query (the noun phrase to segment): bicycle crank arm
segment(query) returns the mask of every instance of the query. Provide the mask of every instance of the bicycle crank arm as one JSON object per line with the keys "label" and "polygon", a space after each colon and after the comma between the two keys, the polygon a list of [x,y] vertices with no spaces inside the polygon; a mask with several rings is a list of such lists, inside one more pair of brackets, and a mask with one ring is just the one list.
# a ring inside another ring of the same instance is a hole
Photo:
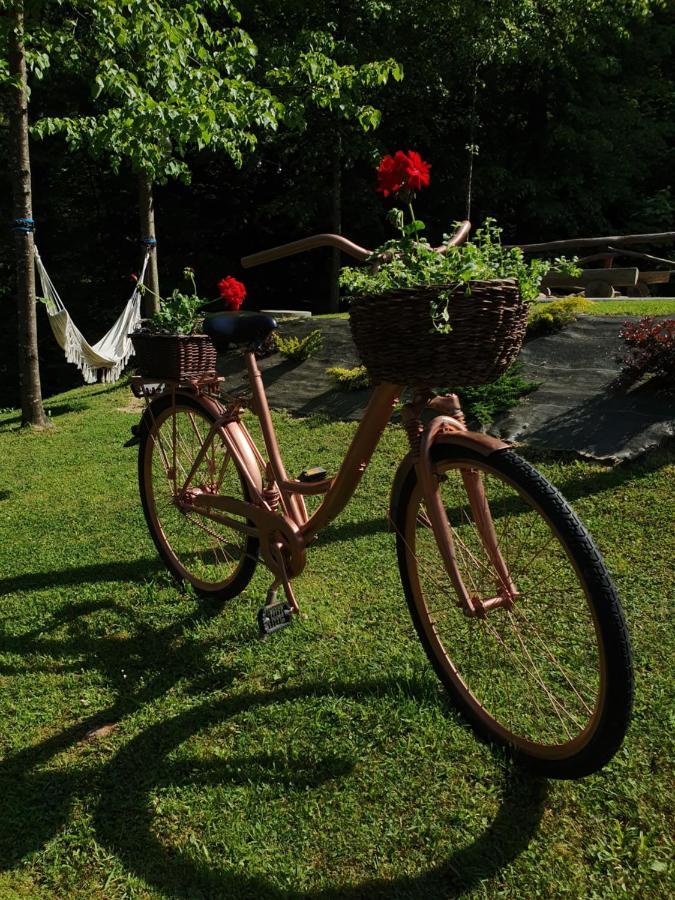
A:
{"label": "bicycle crank arm", "polygon": [[[253,533],[259,539],[261,554],[265,563],[275,576],[282,577],[279,567],[278,547],[281,543],[287,577],[296,577],[304,568],[306,561],[306,548],[301,534],[295,524],[266,508],[230,497],[205,493],[198,493],[190,498],[190,503],[180,505],[184,511],[192,510],[201,514],[212,520],[238,529],[243,532]],[[219,513],[229,513],[244,519],[245,522],[233,520]]]}

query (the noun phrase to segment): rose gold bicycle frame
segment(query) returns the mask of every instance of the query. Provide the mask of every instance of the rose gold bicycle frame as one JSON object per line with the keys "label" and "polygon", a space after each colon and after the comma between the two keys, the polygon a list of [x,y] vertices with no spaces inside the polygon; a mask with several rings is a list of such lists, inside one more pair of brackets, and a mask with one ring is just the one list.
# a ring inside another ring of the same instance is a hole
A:
{"label": "rose gold bicycle frame", "polygon": [[[293,608],[298,609],[289,582],[304,569],[306,546],[345,508],[355,491],[376,447],[401,392],[401,386],[387,384],[376,387],[337,475],[318,482],[306,482],[289,478],[284,466],[259,369],[254,354],[248,351],[245,356],[252,393],[251,408],[259,420],[268,460],[264,460],[239,415],[240,407],[236,403],[224,410],[213,398],[202,396],[202,401],[209,405],[216,419],[183,483],[177,490],[182,510],[195,512],[246,533],[255,533],[259,539],[262,557],[276,578],[272,591],[282,583]],[[190,491],[190,484],[217,434],[219,434],[246,482],[254,502],[250,503],[230,497]],[[307,512],[302,495],[326,494],[311,518]],[[244,519],[254,523],[254,528],[244,523]]]}
{"label": "rose gold bicycle frame", "polygon": [[[193,386],[216,420],[181,487],[174,483],[177,505],[186,512],[193,511],[259,539],[261,555],[275,577],[267,602],[276,596],[276,589],[282,584],[292,609],[298,609],[289,581],[304,569],[307,545],[345,508],[357,488],[403,389],[401,385],[381,384],[376,387],[337,475],[318,482],[305,482],[287,477],[261,377],[253,351],[244,354],[253,397],[250,405],[235,397],[225,410],[207,387],[204,393],[198,384]],[[496,575],[495,596],[486,600],[471,597],[462,580],[456,560],[452,536],[439,490],[439,478],[432,465],[431,452],[434,442],[453,442],[485,456],[508,445],[489,436],[467,432],[456,396],[435,397],[428,391],[418,391],[401,412],[412,449],[396,475],[395,486],[413,465],[422,488],[427,517],[446,568],[458,596],[458,601],[467,615],[484,617],[490,609],[500,606],[511,607],[518,593],[499,549],[496,533],[479,472],[462,468],[462,477],[475,523]],[[214,439],[219,434],[246,483],[252,503],[191,488],[192,481]],[[245,269],[322,246],[331,246],[375,266],[387,260],[387,253],[379,257],[339,235],[320,234],[242,258]],[[243,406],[248,404],[260,421],[268,462],[264,460],[239,415]],[[471,226],[467,219],[444,245],[435,249],[439,254],[465,241]],[[315,512],[308,517],[304,495],[325,495]],[[421,426],[421,413],[427,407],[437,414],[428,427]]]}
{"label": "rose gold bicycle frame", "polygon": [[[262,558],[275,578],[269,596],[282,584],[293,610],[299,609],[289,582],[305,568],[307,546],[349,504],[403,390],[400,385],[384,384],[376,386],[337,474],[318,482],[305,482],[287,477],[262,380],[253,352],[246,352],[245,360],[253,396],[248,404],[259,420],[268,459],[267,463],[240,418],[241,402],[234,401],[225,409],[214,397],[201,393],[202,402],[211,408],[215,421],[182,484],[175,487],[180,507],[186,512],[194,512],[259,539]],[[424,429],[418,420],[423,408],[430,407],[435,413],[446,410],[457,400],[421,393],[403,408],[403,418],[411,443],[410,463],[415,466],[423,491],[428,519],[461,606],[468,615],[483,616],[495,606],[511,606],[517,594],[498,546],[495,531],[479,474],[464,470],[462,474],[473,515],[498,579],[496,597],[480,601],[470,596],[459,574],[452,537],[439,491],[439,482],[429,458],[434,441],[462,437],[464,442],[485,452],[504,446],[501,442],[466,431],[458,404],[453,409],[458,417],[439,415]],[[219,434],[247,484],[253,502],[194,490],[189,487],[212,442]],[[325,495],[314,513],[308,517],[303,495]]]}

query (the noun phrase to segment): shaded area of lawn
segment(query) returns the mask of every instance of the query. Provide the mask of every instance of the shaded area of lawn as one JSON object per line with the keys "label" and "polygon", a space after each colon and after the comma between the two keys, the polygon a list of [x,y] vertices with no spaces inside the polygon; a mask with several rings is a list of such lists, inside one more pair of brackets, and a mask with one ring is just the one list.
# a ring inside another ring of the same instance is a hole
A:
{"label": "shaded area of lawn", "polygon": [[[121,448],[135,419],[124,388],[85,388],[54,400],[62,410],[50,435],[16,433],[9,414],[0,421],[0,896],[63,897],[437,898],[443,896],[666,896],[670,890],[672,798],[667,760],[672,752],[673,686],[670,669],[673,641],[668,599],[673,594],[675,467],[669,454],[613,469],[540,453],[531,460],[564,490],[594,533],[616,578],[632,632],[637,672],[636,716],[624,748],[604,772],[578,783],[549,783],[530,778],[473,736],[449,708],[413,635],[396,570],[393,539],[384,526],[388,488],[405,445],[399,430],[390,428],[350,508],[322,535],[296,588],[305,617],[270,641],[258,641],[255,614],[270,580],[260,569],[249,589],[214,617],[174,587],[157,560],[137,502],[134,450]],[[315,461],[334,471],[354,425],[275,416],[291,473]]]}

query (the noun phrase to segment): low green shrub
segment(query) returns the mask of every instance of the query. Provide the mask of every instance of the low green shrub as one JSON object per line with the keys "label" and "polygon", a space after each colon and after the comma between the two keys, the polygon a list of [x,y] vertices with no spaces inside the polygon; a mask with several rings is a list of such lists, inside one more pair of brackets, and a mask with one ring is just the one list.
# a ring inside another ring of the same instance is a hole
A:
{"label": "low green shrub", "polygon": [[303,339],[293,336],[284,338],[275,333],[274,339],[277,350],[287,359],[298,362],[305,361],[322,347],[323,343],[323,338],[321,330],[317,329],[307,334]]}
{"label": "low green shrub", "polygon": [[370,385],[370,380],[365,366],[358,366],[350,369],[339,367],[326,368],[326,374],[333,378],[338,389],[344,391],[353,391],[368,388]]}
{"label": "low green shrub", "polygon": [[529,310],[527,332],[531,336],[552,333],[560,330],[575,321],[579,314],[590,312],[593,308],[593,303],[581,297],[577,296],[549,302],[544,302],[531,305]]}
{"label": "low green shrub", "polygon": [[526,379],[522,374],[522,364],[516,363],[494,382],[476,387],[469,387],[453,389],[459,396],[466,417],[476,419],[483,428],[489,425],[496,416],[516,406],[522,397],[538,388],[540,383]]}

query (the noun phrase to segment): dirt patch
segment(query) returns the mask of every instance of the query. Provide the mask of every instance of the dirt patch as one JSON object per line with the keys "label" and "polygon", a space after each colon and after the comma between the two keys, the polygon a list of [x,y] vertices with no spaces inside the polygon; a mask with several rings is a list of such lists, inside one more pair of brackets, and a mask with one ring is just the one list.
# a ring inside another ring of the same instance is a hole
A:
{"label": "dirt patch", "polygon": [[129,397],[129,401],[125,406],[117,407],[116,406],[115,411],[123,413],[128,413],[139,414],[145,409],[145,403],[141,398],[137,398],[132,395]]}

